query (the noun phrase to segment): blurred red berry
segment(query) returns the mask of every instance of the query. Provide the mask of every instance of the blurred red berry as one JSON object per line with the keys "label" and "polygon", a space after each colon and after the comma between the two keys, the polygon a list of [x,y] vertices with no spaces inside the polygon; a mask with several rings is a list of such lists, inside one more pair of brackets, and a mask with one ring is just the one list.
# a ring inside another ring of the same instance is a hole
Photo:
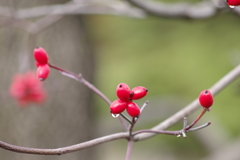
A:
{"label": "blurred red berry", "polygon": [[37,67],[41,66],[40,65],[39,62],[35,61],[36,68]]}
{"label": "blurred red berry", "polygon": [[145,95],[146,97],[146,95],[148,91],[145,87],[139,86],[132,89],[132,91],[133,93],[131,97],[132,100],[137,100],[143,98]]}
{"label": "blurred red berry", "polygon": [[46,96],[45,93],[44,88],[43,90],[42,84],[38,79],[35,73],[32,72],[28,72],[24,74],[19,74],[14,77],[13,80],[13,81],[10,87],[10,95],[18,101],[18,102],[21,106],[25,106],[30,103],[33,102],[40,103],[44,101]]}
{"label": "blurred red berry", "polygon": [[210,91],[209,90],[205,90],[201,92],[199,96],[199,101],[202,107],[203,106],[204,108],[208,108],[211,107],[214,101],[213,97]]}
{"label": "blurred red berry", "polygon": [[231,6],[239,6],[240,4],[240,0],[227,0],[228,5]]}
{"label": "blurred red berry", "polygon": [[140,114],[140,110],[137,104],[133,102],[128,102],[127,107],[126,109],[128,114],[132,117],[138,117]]}
{"label": "blurred red berry", "polygon": [[118,97],[121,101],[128,102],[130,99],[130,95],[131,91],[128,85],[124,83],[120,83],[117,87],[116,89],[116,93]]}
{"label": "blurred red berry", "polygon": [[38,47],[34,49],[34,52],[33,50],[35,60],[41,65],[47,64],[48,62],[48,55],[46,51],[42,48],[40,47]]}
{"label": "blurred red berry", "polygon": [[113,114],[119,114],[125,110],[127,106],[127,102],[124,102],[118,99],[119,100],[116,100],[113,102],[112,103],[110,106],[110,112]]}
{"label": "blurred red berry", "polygon": [[40,81],[41,80],[42,81],[46,79],[47,78],[50,71],[49,65],[47,64],[43,65],[39,65],[37,71],[37,75]]}

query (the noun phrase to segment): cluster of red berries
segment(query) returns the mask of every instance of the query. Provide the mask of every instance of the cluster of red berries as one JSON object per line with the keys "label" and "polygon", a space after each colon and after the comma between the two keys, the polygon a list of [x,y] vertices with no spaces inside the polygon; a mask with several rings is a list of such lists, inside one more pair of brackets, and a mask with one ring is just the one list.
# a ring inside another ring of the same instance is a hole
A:
{"label": "cluster of red berries", "polygon": [[205,90],[201,92],[198,99],[199,99],[199,101],[202,107],[207,108],[205,109],[209,109],[212,105],[214,101],[213,96],[209,90]]}
{"label": "cluster of red berries", "polygon": [[116,91],[117,97],[120,99],[115,100],[110,106],[110,112],[113,114],[119,114],[125,110],[126,109],[128,114],[132,117],[138,117],[140,114],[140,110],[137,104],[131,101],[133,100],[137,100],[142,98],[147,94],[148,90],[144,87],[140,86],[136,87],[131,90],[128,85],[124,83],[121,83],[117,86]]}
{"label": "cluster of red berries", "polygon": [[234,8],[234,6],[239,6],[240,4],[240,0],[227,0],[227,4],[232,8]]}
{"label": "cluster of red berries", "polygon": [[48,63],[49,59],[48,61],[48,55],[46,51],[42,48],[40,47],[36,47],[38,48],[35,48],[33,52],[35,60],[37,61],[35,62],[38,69],[37,70],[37,74],[38,78],[42,81],[46,79],[47,78],[50,71],[50,69]]}

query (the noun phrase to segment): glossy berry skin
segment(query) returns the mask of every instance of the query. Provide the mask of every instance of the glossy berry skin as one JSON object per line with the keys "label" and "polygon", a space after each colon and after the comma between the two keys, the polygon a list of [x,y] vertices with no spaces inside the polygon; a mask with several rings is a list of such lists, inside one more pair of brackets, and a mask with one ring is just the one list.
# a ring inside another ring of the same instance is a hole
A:
{"label": "glossy berry skin", "polygon": [[42,81],[46,79],[47,78],[50,71],[49,65],[47,64],[43,65],[39,65],[37,70],[37,74],[38,78]]}
{"label": "glossy berry skin", "polygon": [[127,102],[122,101],[118,99],[119,100],[115,100],[115,101],[111,103],[110,108],[110,112],[113,114],[119,114],[125,110],[127,106]]}
{"label": "glossy berry skin", "polygon": [[236,6],[240,5],[240,0],[227,0],[228,5],[231,6]]}
{"label": "glossy berry skin", "polygon": [[49,63],[48,62],[48,54],[47,53],[43,48],[39,47],[37,48],[35,48],[33,54],[34,52],[34,57],[35,59],[38,63],[39,64],[41,65]]}
{"label": "glossy berry skin", "polygon": [[134,88],[133,87],[132,92],[133,92],[131,96],[132,101],[133,100],[137,100],[143,98],[145,95],[146,97],[146,95],[148,91],[145,87],[139,86]]}
{"label": "glossy berry skin", "polygon": [[214,101],[213,97],[210,91],[209,90],[205,90],[201,92],[199,96],[199,101],[202,107],[203,106],[204,108],[208,108],[211,107]]}
{"label": "glossy berry skin", "polygon": [[133,102],[128,102],[127,108],[126,109],[128,114],[132,117],[138,117],[140,114],[140,110],[137,104]]}
{"label": "glossy berry skin", "polygon": [[118,97],[121,101],[127,102],[131,99],[130,98],[131,91],[128,85],[124,83],[120,83],[117,87],[116,89],[116,93]]}

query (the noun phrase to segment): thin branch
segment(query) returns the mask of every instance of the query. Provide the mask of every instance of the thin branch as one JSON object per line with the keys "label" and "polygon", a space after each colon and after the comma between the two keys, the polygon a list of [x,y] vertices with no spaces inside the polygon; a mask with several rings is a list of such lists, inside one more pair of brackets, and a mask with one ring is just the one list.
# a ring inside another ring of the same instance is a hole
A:
{"label": "thin branch", "polygon": [[205,124],[194,128],[192,128],[186,131],[189,132],[199,130],[204,128],[210,125],[212,123],[210,122],[209,122]]}
{"label": "thin branch", "polygon": [[208,109],[204,108],[200,114],[197,118],[197,119],[193,121],[190,125],[183,129],[187,131],[188,130],[192,128],[201,118],[206,112]]}
{"label": "thin branch", "polygon": [[177,136],[181,134],[181,130],[179,131],[173,131],[159,130],[146,129],[144,130],[138,130],[140,131],[133,132],[133,136],[135,136],[142,133],[151,133],[160,134],[173,135]]}
{"label": "thin branch", "polygon": [[[132,125],[132,123],[130,119],[122,113],[120,113],[121,117],[125,119],[127,121],[128,121],[129,124]],[[127,126],[124,127],[127,129]],[[125,124],[125,123],[124,122],[124,124]]]}
{"label": "thin branch", "polygon": [[159,130],[154,130],[150,129],[140,130],[132,133],[132,136],[135,136],[142,133],[153,133],[160,134],[173,135],[178,136],[183,135],[184,138],[188,137],[186,135],[187,131],[188,132],[196,131],[204,128],[210,125],[212,123],[210,122],[209,122],[205,124],[194,128],[190,128],[186,126],[185,121],[186,123],[186,119],[184,119],[184,122],[183,129],[176,131]]}
{"label": "thin branch", "polygon": [[133,142],[134,141],[130,140],[129,139],[127,149],[126,156],[125,160],[130,160],[131,155],[132,151]]}
{"label": "thin branch", "polygon": [[81,76],[83,75],[78,75],[69,71],[65,70],[54,65],[49,63],[49,65],[50,67],[55,69],[59,71],[64,75],[74,79],[82,83],[93,91],[99,96],[109,105],[111,104],[111,101],[99,90],[93,85],[87,81]]}
{"label": "thin branch", "polygon": [[[58,7],[53,9],[52,7],[51,11],[49,11],[50,13],[47,12],[47,13],[44,17],[39,19],[34,23],[28,27],[28,32],[30,32],[32,34],[36,34],[48,27],[55,23],[56,22],[63,18],[64,15],[57,15],[53,16],[49,15],[59,11],[60,10],[62,9],[60,8],[56,8]],[[65,5],[73,4],[73,1],[70,1],[64,4]],[[18,17],[19,19],[19,14],[17,10],[15,16]]]}
{"label": "thin branch", "polygon": [[[80,82],[86,86],[94,92],[100,97],[109,105],[111,104],[111,101],[99,90],[93,85],[83,78],[82,75],[78,75],[69,71],[63,69],[49,63],[48,63],[50,67],[55,69],[59,71],[64,75],[68,77],[76,80]],[[118,117],[121,123],[127,132],[127,125],[126,125],[124,120],[123,119],[123,118],[129,122],[131,125],[131,122],[125,115],[121,114],[120,113],[121,117]]]}
{"label": "thin branch", "polygon": [[127,139],[129,135],[129,134],[125,132],[120,132],[122,133],[118,133],[110,135],[109,135],[95,139],[85,142],[70,146],[60,148],[52,149],[45,149],[35,148],[23,147],[10,144],[0,141],[0,147],[4,149],[9,150],[14,152],[31,154],[46,155],[60,155],[76,151],[80,150],[94,146],[111,141],[119,139]]}
{"label": "thin branch", "polygon": [[147,105],[148,105],[149,101],[147,100],[143,105],[140,110],[140,112],[141,114]]}
{"label": "thin branch", "polygon": [[196,19],[207,18],[212,16],[216,14],[218,7],[218,6],[214,3],[210,1],[202,1],[198,3],[189,3],[185,2],[171,3],[158,2],[150,0],[127,0],[127,1],[151,14],[158,16],[164,17],[175,18],[189,18]]}
{"label": "thin branch", "polygon": [[[164,130],[173,125],[179,121],[186,116],[192,113],[200,107],[200,105],[197,98],[194,101],[184,108],[167,119],[159,124],[152,128],[152,130]],[[236,67],[222,78],[209,89],[212,93],[214,96],[230,84],[239,77],[240,73],[240,65],[239,65]],[[135,141],[147,139],[155,135],[156,134],[142,133],[144,134],[139,134],[139,135],[134,137],[134,139]]]}
{"label": "thin branch", "polygon": [[132,131],[134,126],[136,122],[135,117],[133,117],[132,120],[132,122],[129,128],[129,135],[131,141],[132,138]]}
{"label": "thin branch", "polygon": [[[34,18],[49,15],[67,15],[88,14],[96,14],[115,15],[119,15],[131,17],[136,18],[144,18],[146,13],[142,10],[137,8],[131,7],[128,3],[120,1],[102,1],[79,3],[75,3],[71,1],[71,3],[63,4],[51,5],[34,7],[26,9],[21,9],[17,11],[16,12],[16,17],[23,19],[30,18]],[[4,15],[6,14],[4,11]]]}

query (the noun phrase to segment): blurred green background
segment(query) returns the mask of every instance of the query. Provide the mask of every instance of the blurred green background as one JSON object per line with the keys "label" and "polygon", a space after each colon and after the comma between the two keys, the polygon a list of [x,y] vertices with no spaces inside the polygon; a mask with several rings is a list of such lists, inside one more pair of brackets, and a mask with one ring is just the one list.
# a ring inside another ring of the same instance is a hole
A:
{"label": "blurred green background", "polygon": [[[88,17],[87,26],[93,42],[96,53],[97,68],[95,82],[98,88],[109,97],[112,101],[116,99],[115,90],[117,84],[123,82],[128,84],[132,88],[136,86],[146,86],[149,90],[147,97],[142,100],[136,101],[141,106],[146,100],[150,100],[149,104],[136,127],[138,129],[143,129],[152,127],[184,107],[198,97],[199,93],[203,90],[209,88],[223,76],[239,64],[240,58],[240,47],[239,43],[240,33],[240,17],[235,14],[229,9],[226,9],[215,16],[211,18],[199,20],[162,18],[160,17],[150,16],[145,19],[136,19],[112,16],[92,16]],[[163,135],[159,135],[151,139],[134,144],[132,159],[154,159],[184,160],[201,159],[210,155],[216,150],[238,137],[240,132],[239,122],[240,104],[239,79],[225,89],[215,97],[215,101],[211,112],[207,113],[197,125],[212,121],[212,125],[209,127],[200,131],[188,134],[188,138],[186,139]],[[122,131],[120,123],[109,115],[108,106],[100,99],[96,97],[95,106],[98,108],[100,129],[107,128],[104,133]],[[108,144],[104,144],[112,157],[108,154],[102,159],[124,159],[127,142],[112,142]],[[198,111],[189,117],[189,123],[201,112],[200,108]],[[181,129],[183,123],[181,122],[169,129]]]}

